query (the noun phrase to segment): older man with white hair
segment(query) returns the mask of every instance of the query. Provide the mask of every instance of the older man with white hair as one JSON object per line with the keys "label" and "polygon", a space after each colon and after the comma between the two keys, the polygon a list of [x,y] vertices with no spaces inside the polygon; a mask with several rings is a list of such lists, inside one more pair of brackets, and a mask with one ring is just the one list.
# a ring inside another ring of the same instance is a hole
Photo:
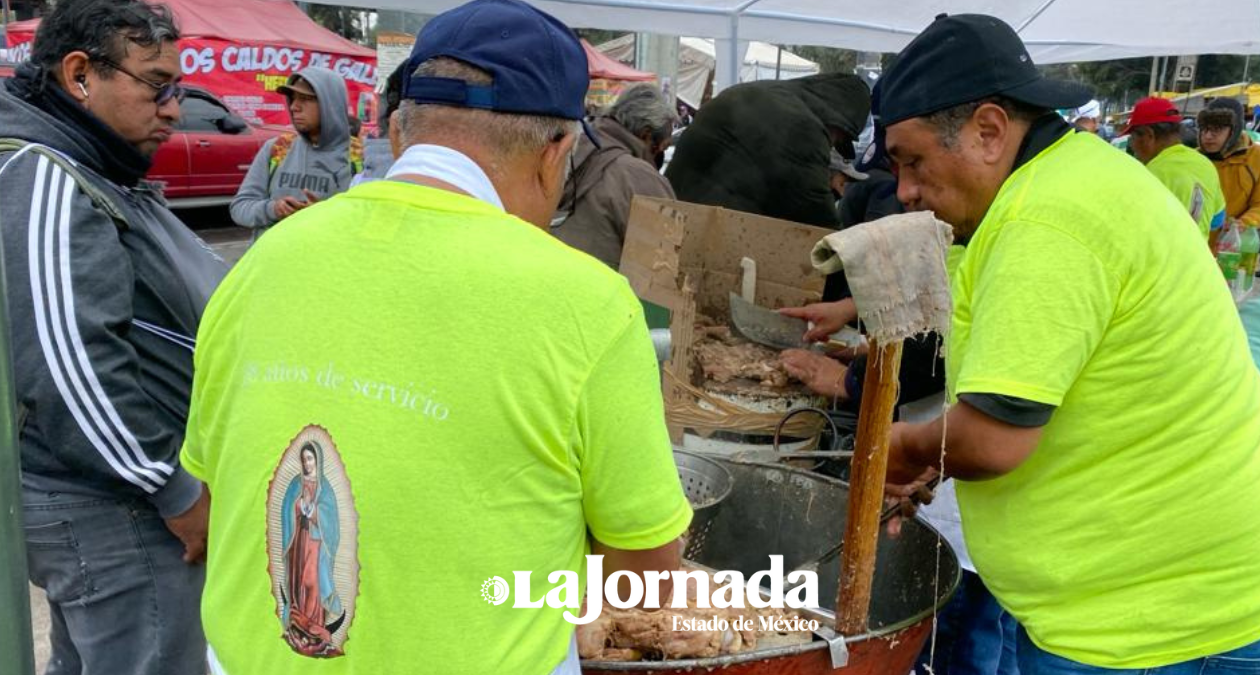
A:
{"label": "older man with white hair", "polygon": [[[578,139],[589,75],[583,49],[569,28],[520,0],[476,0],[428,21],[410,58],[397,122],[404,151],[386,177],[302,210],[258,242],[211,301],[198,343],[192,411],[183,458],[211,488],[211,548],[203,614],[216,668],[231,675],[279,675],[313,672],[578,674],[575,631],[558,599],[576,616],[582,592],[557,582],[599,575],[595,553],[605,574],[673,571],[680,563],[677,541],[692,519],[672,458],[653,351],[640,305],[623,277],[547,234]],[[654,597],[670,597],[664,581]]]}
{"label": "older man with white hair", "polygon": [[672,131],[678,117],[672,106],[654,85],[643,84],[632,87],[623,92],[605,116],[594,122],[598,146],[589,139],[580,140],[574,159],[574,169],[566,185],[553,230],[561,240],[596,257],[614,269],[618,269],[632,200],[637,195],[674,199],[674,192],[668,181],[660,174],[658,161],[672,142]]}

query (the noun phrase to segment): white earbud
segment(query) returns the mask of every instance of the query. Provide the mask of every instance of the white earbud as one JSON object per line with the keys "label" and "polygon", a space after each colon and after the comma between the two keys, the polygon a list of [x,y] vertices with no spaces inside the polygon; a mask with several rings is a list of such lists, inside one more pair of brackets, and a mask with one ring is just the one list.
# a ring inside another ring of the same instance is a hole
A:
{"label": "white earbud", "polygon": [[82,93],[84,98],[88,98],[89,95],[84,83],[80,81],[76,83],[78,87]]}

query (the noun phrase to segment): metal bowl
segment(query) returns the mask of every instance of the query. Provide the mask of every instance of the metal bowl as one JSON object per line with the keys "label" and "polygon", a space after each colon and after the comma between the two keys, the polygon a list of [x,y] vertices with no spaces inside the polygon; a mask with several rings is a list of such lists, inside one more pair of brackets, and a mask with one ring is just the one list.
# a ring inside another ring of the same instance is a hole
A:
{"label": "metal bowl", "polygon": [[693,519],[686,535],[685,559],[693,559],[702,554],[712,523],[720,508],[722,501],[731,493],[733,482],[730,472],[721,464],[700,455],[674,450],[674,458],[684,492],[693,509]]}

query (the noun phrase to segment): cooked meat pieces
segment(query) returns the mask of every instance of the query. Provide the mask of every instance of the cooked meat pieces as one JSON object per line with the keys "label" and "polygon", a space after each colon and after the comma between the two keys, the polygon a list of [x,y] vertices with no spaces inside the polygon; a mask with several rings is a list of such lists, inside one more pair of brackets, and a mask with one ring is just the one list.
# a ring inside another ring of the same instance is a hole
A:
{"label": "cooked meat pieces", "polygon": [[[687,608],[672,608],[672,599],[660,610],[649,612],[636,609],[624,610],[605,605],[600,617],[590,624],[577,626],[579,653],[584,659],[611,661],[622,660],[704,658],[750,651],[756,648],[761,635],[759,617],[775,618],[796,615],[792,610],[744,608],[696,608],[697,585],[689,579],[685,589],[677,585],[674,592],[687,594]],[[725,619],[725,629],[719,624],[710,629],[690,630],[673,630],[676,623],[681,626],[683,621],[710,622],[715,619]],[[742,619],[747,619],[751,626],[741,630],[735,624]],[[719,585],[710,578],[710,590]]]}
{"label": "cooked meat pieces", "polygon": [[789,378],[780,361],[778,351],[753,343],[733,335],[728,326],[710,326],[702,322],[697,325],[694,348],[698,365],[706,380],[723,383],[742,378],[759,381],[763,386],[781,388],[787,386]]}
{"label": "cooked meat pieces", "polygon": [[[709,658],[724,653],[735,653],[742,650],[723,651],[723,645],[727,643],[726,636],[731,630],[714,630],[678,631],[668,630],[661,635],[658,644],[662,659],[693,658]],[[679,615],[683,618],[708,618],[695,615],[695,610],[662,610],[662,613],[669,613],[668,621],[672,622],[675,615]],[[665,628],[670,629],[670,624],[666,624]]]}
{"label": "cooked meat pieces", "polygon": [[[605,651],[611,646],[614,623],[611,616],[608,612],[604,612],[591,623],[579,626],[576,632],[579,655],[583,658],[591,659],[596,658],[604,658]],[[585,604],[582,605],[580,616],[584,616],[586,612]]]}
{"label": "cooked meat pieces", "polygon": [[627,610],[620,610],[606,606],[604,612],[612,618],[615,628],[612,636],[613,646],[621,648],[640,648],[646,651],[654,651],[661,641],[663,634],[669,631],[670,625],[665,622],[664,612],[647,612]]}
{"label": "cooked meat pieces", "polygon": [[643,659],[643,653],[634,649],[605,648],[598,660],[611,661],[639,661]]}
{"label": "cooked meat pieces", "polygon": [[[728,610],[678,609],[665,608],[658,611],[624,610],[606,607],[603,614],[611,617],[614,627],[610,637],[614,649],[637,652],[656,659],[703,658],[744,651],[755,646],[755,638],[751,645],[746,646],[741,634],[732,630],[674,630],[675,620],[707,620],[719,615],[730,620],[739,617],[724,615]],[[579,646],[583,643],[582,634],[586,626],[578,626]],[[603,649],[605,659],[611,650]]]}

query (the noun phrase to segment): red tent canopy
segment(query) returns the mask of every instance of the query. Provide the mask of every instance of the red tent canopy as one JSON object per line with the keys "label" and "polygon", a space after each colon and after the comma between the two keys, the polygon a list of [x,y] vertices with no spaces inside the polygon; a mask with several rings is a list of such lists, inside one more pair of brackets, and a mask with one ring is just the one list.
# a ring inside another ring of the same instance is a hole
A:
{"label": "red tent canopy", "polygon": [[581,42],[587,56],[589,74],[592,79],[605,79],[625,81],[651,81],[656,79],[656,74],[640,71],[625,65],[607,56],[590,45],[584,38]]}
{"label": "red tent canopy", "polygon": [[9,22],[6,29],[8,33],[32,33],[36,31],[40,22],[39,18]]}
{"label": "red tent canopy", "polygon": [[[289,0],[175,0],[161,0],[174,14],[183,39],[204,38],[224,39],[242,43],[256,43],[365,57],[375,57],[374,51],[345,39],[318,25]],[[37,30],[40,19],[11,22],[7,28],[11,42],[20,39],[19,34],[32,34]]]}
{"label": "red tent canopy", "polygon": [[303,48],[318,51],[375,58],[375,51],[345,39],[318,25],[289,0],[172,0],[163,0],[173,11],[178,19],[181,33],[185,38],[220,38],[246,43],[253,42]]}

